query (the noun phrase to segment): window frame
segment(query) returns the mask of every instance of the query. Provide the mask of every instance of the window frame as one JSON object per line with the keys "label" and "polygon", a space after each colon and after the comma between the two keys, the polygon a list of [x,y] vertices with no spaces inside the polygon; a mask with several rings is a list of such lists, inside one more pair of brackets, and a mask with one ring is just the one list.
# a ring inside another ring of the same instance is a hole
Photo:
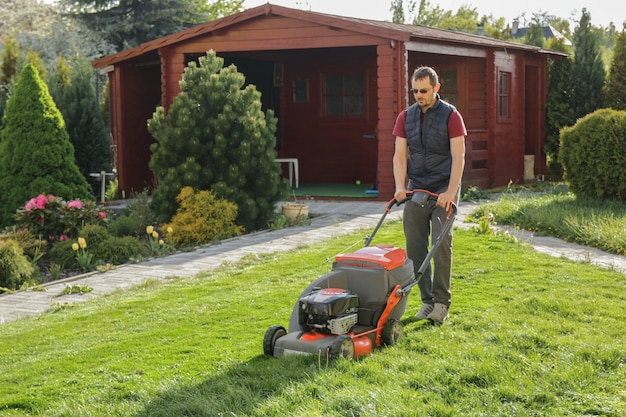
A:
{"label": "window frame", "polygon": [[497,120],[500,122],[509,122],[512,120],[511,109],[511,98],[512,76],[512,72],[499,70],[498,72],[497,107]]}
{"label": "window frame", "polygon": [[[367,75],[365,71],[362,72],[353,71],[349,72],[330,72],[321,74],[321,116],[324,118],[346,117],[353,118],[365,118],[367,114],[367,90],[366,85]],[[341,93],[337,94],[329,94],[327,85],[329,81],[329,77],[341,77]],[[359,77],[360,81],[360,92],[354,94],[347,90],[350,84],[346,81],[348,77]],[[349,98],[360,98],[360,113],[350,113],[346,110],[349,106]],[[340,100],[341,112],[329,113],[329,98],[335,98]]]}

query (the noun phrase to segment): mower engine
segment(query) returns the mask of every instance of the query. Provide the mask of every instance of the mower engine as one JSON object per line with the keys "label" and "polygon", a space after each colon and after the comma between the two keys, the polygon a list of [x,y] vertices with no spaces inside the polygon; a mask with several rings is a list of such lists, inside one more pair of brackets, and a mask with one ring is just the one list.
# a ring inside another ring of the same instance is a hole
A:
{"label": "mower engine", "polygon": [[327,288],[323,289],[316,289],[309,294],[299,299],[299,324],[322,333],[329,334],[339,335],[348,333],[357,324],[358,320],[359,296],[355,293],[344,289],[334,288]]}

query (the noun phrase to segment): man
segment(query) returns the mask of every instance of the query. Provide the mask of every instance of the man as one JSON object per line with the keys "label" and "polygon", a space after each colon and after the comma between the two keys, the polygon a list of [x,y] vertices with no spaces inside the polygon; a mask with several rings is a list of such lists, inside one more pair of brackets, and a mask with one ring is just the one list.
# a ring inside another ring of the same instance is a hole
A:
{"label": "man", "polygon": [[[417,102],[398,115],[393,133],[396,137],[393,167],[396,190],[394,197],[398,202],[407,198],[407,191],[421,189],[438,195],[436,201],[430,200],[425,204],[409,201],[404,206],[403,219],[408,257],[413,261],[416,273],[428,253],[431,228],[434,239],[439,235],[446,220],[449,205],[459,200],[465,153],[465,137],[467,133],[462,117],[455,107],[442,100],[438,94],[441,87],[438,75],[430,66],[416,69],[411,80],[412,90]],[[451,302],[452,227],[434,255],[434,272],[429,265],[418,284],[423,304],[415,318],[426,319],[441,325],[449,316],[448,312]]]}

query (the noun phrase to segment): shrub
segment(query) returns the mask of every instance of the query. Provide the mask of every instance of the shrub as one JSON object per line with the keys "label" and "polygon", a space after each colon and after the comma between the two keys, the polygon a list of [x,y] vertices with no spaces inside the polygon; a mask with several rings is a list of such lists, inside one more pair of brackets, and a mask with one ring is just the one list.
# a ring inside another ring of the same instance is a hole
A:
{"label": "shrub", "polygon": [[[86,246],[82,252],[92,256],[91,263],[91,267],[101,264],[110,264],[119,265],[127,262],[132,258],[140,258],[146,256],[147,252],[146,244],[136,237],[132,236],[112,236],[104,226],[96,225],[88,225],[80,231],[79,237],[85,239]],[[52,262],[63,266],[68,269],[74,269],[85,266],[78,263],[77,258],[78,252],[71,247],[76,243],[76,239],[54,243],[49,253],[49,257]]]}
{"label": "shrub", "polygon": [[146,227],[157,223],[155,215],[151,208],[147,192],[142,192],[134,197],[122,215],[118,216],[115,221],[110,223],[109,230],[113,236],[124,236],[131,235],[141,237],[145,232]]}
{"label": "shrub", "polygon": [[108,230],[104,226],[96,225],[87,225],[80,231],[79,236],[85,239],[88,243],[89,247],[97,247],[105,241],[110,237]]}
{"label": "shrub", "polygon": [[36,260],[44,255],[47,250],[48,242],[40,239],[27,230],[14,230],[7,233],[0,235],[0,240],[15,240],[22,247],[24,254],[32,260]]}
{"label": "shrub", "polygon": [[27,256],[24,255],[23,250],[17,241],[9,239],[0,241],[0,287],[5,287],[11,289],[17,289],[25,282],[29,280],[35,271],[33,266]]}
{"label": "shrub", "polygon": [[626,199],[626,155],[624,151],[626,147],[626,112],[609,109],[601,109],[578,120],[574,126],[562,128],[560,137],[561,143],[559,158],[564,168],[566,180],[569,184],[570,189],[575,195],[595,198]]}
{"label": "shrub", "polygon": [[94,258],[108,264],[118,265],[126,263],[130,260],[145,257],[147,254],[147,250],[146,245],[137,238],[132,236],[125,236],[121,237],[115,236],[110,236],[99,244],[94,250]]}
{"label": "shrub", "polygon": [[152,203],[161,221],[169,221],[176,212],[176,197],[186,185],[198,190],[210,190],[219,198],[234,202],[239,209],[236,222],[249,231],[265,227],[274,214],[276,203],[287,196],[288,182],[280,179],[280,166],[275,161],[276,131],[277,119],[271,109],[264,113],[262,109],[261,95],[254,85],[247,85],[244,89],[245,77],[233,66],[223,68],[224,60],[211,51],[192,63],[185,69],[181,83],[181,92],[174,100],[167,113],[163,107],[157,108],[152,119],[148,120],[148,129],[157,142],[151,145],[152,154],[150,166],[159,184],[154,191]]}
{"label": "shrub", "polygon": [[164,225],[164,229],[171,230],[168,237],[176,247],[208,243],[216,239],[226,238],[239,235],[243,232],[243,228],[234,224],[237,216],[237,208],[236,204],[215,197],[213,193],[205,190],[196,192],[190,187],[184,187],[176,198],[179,205],[178,211],[172,219],[171,223]]}
{"label": "shrub", "polygon": [[75,239],[78,235],[80,229],[87,225],[95,224],[100,225],[105,225],[110,217],[109,213],[91,201],[84,202],[78,199],[67,202],[59,197],[42,194],[28,201],[22,209],[18,209],[15,217],[17,227],[26,230],[35,235],[52,242],[58,240]]}
{"label": "shrub", "polygon": [[62,266],[65,269],[76,269],[79,267],[78,263],[76,259],[76,253],[72,248],[72,244],[75,243],[73,240],[62,241],[56,242],[51,246],[48,252],[48,257],[51,263]]}

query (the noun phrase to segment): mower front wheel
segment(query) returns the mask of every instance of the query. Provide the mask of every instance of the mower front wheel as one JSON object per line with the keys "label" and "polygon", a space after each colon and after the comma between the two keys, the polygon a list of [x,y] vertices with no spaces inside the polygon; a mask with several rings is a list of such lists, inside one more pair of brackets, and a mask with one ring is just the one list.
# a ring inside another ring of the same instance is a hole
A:
{"label": "mower front wheel", "polygon": [[279,325],[274,325],[269,327],[265,334],[263,342],[263,350],[266,355],[273,356],[276,342],[279,338],[284,336],[287,334],[286,330],[283,326]]}
{"label": "mower front wheel", "polygon": [[340,335],[335,339],[331,345],[329,354],[330,358],[335,359],[343,358],[344,359],[353,359],[355,356],[355,347],[352,338],[346,335]]}
{"label": "mower front wheel", "polygon": [[384,345],[391,346],[397,343],[398,340],[402,337],[403,333],[403,323],[399,320],[391,318],[385,324],[382,331],[382,341]]}

